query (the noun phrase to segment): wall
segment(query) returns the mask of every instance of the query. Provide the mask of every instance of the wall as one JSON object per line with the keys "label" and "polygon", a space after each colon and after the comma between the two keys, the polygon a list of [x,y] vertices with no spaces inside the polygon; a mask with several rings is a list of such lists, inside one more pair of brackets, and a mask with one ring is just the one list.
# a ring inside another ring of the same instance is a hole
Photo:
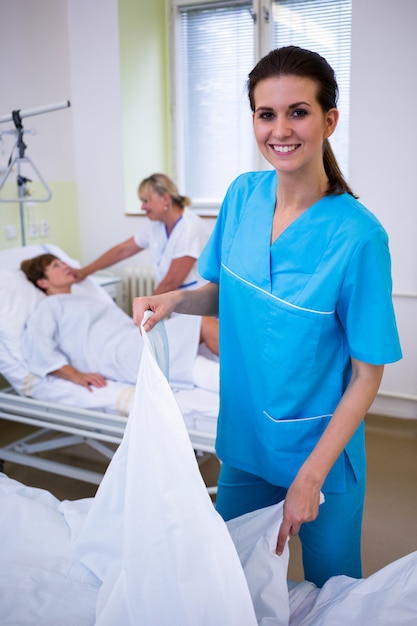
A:
{"label": "wall", "polygon": [[[166,61],[164,52],[165,32],[165,0],[153,0],[152,4],[145,0],[91,0],[87,3],[68,2],[72,96],[74,103],[74,143],[80,214],[82,259],[85,264],[112,245],[129,237],[140,228],[145,217],[127,217],[126,212],[138,210],[139,204],[136,195],[137,186],[141,179],[155,170],[165,170],[168,166],[166,145],[167,93],[165,89]],[[135,262],[147,263],[146,253],[139,256]]]}
{"label": "wall", "polygon": [[375,213],[389,233],[394,287],[394,301],[404,356],[401,362],[386,366],[380,396],[374,404],[374,411],[417,418],[417,351],[416,330],[417,308],[417,200],[414,190],[417,136],[417,126],[408,116],[417,97],[417,82],[414,75],[417,62],[417,44],[415,34],[417,19],[417,3],[413,0],[398,0],[394,3],[388,0],[353,0],[351,93],[350,182],[364,204]]}
{"label": "wall", "polygon": [[[0,116],[9,115],[12,111],[42,108],[48,105],[71,99],[69,63],[69,44],[66,23],[66,1],[37,0],[31,3],[24,0],[0,0],[0,54],[1,62]],[[37,169],[54,194],[48,203],[26,203],[23,208],[28,244],[50,242],[58,243],[76,258],[80,256],[77,190],[74,175],[74,169],[72,112],[70,108],[25,118],[21,121],[26,132],[23,138],[26,145],[25,155],[31,162],[23,174],[35,181],[36,177],[32,165]],[[19,203],[1,203],[0,204],[0,248],[8,248],[21,245],[21,235]],[[3,140],[0,144],[0,171],[6,170],[16,136],[3,134]],[[0,191],[0,198],[18,198],[16,181],[17,171],[13,170],[7,180],[8,184]],[[49,234],[30,238],[30,225],[38,226],[42,222],[46,222]],[[43,199],[47,195],[34,184],[29,185],[34,194],[31,199]],[[14,128],[13,123],[0,123],[0,132]],[[7,227],[16,233],[15,238],[7,239]]]}
{"label": "wall", "polygon": [[[72,105],[69,109],[26,119],[24,128],[36,128],[37,135],[27,139],[27,152],[54,193],[50,202],[25,207],[29,222],[48,222],[50,235],[28,239],[27,243],[55,242],[86,264],[111,245],[129,237],[143,225],[144,216],[126,216],[139,208],[136,192],[138,181],[157,170],[170,172],[168,73],[166,42],[166,0],[87,0],[81,3],[62,0],[0,0],[0,21],[1,27],[0,54],[8,63],[2,63],[2,87],[0,91],[0,117],[16,109],[26,109],[69,99]],[[0,208],[0,247],[5,248],[20,245],[19,204],[2,204]],[[6,166],[10,151],[0,145],[0,167]],[[6,231],[11,225],[16,231],[16,238],[7,240]],[[0,124],[0,130],[13,127],[12,123]],[[146,263],[147,259],[144,253],[136,261]]]}
{"label": "wall", "polygon": [[171,166],[169,67],[167,31],[167,3],[163,0],[146,1],[119,0],[120,63],[121,75],[122,124],[123,141],[125,205],[127,212],[137,212],[140,207],[137,196],[137,186],[142,179],[157,171],[162,171],[172,175]]}

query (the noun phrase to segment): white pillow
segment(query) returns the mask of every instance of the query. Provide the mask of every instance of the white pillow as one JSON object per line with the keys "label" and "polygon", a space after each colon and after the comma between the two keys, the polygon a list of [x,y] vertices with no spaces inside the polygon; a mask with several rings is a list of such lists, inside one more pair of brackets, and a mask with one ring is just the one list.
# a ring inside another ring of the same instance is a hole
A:
{"label": "white pillow", "polygon": [[19,389],[28,373],[20,348],[20,340],[27,318],[40,300],[46,297],[44,293],[34,286],[19,269],[0,271],[0,372],[14,388]]}
{"label": "white pillow", "polygon": [[30,282],[25,275],[20,269],[0,271],[0,337],[15,338],[19,341],[25,326],[28,317],[38,302],[47,296]]}

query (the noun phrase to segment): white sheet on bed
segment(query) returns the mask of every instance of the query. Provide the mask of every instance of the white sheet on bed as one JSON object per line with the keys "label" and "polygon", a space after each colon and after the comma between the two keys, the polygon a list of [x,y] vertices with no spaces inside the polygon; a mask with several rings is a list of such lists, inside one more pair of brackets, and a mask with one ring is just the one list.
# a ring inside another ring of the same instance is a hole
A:
{"label": "white sheet on bed", "polygon": [[[61,503],[49,493],[41,489],[29,488],[0,473],[0,623],[4,626],[14,625],[49,626],[88,626],[94,624],[96,598],[100,583],[86,567],[72,556],[70,542],[70,528],[59,508]],[[71,503],[70,506],[80,517],[91,502],[87,500]]]}
{"label": "white sheet on bed", "polygon": [[363,581],[341,576],[331,578],[321,590],[310,583],[290,584],[288,592],[286,577],[288,551],[282,559],[273,553],[274,542],[280,523],[280,504],[231,521],[228,528],[214,510],[200,475],[184,424],[172,391],[146,350],[139,377],[147,393],[137,394],[124,439],[112,461],[95,499],[60,502],[46,491],[28,488],[0,474],[0,623],[4,626],[26,625],[101,626],[144,624],[148,626],[216,626],[220,624],[251,626],[257,623],[261,626],[324,626],[344,624],[348,616],[350,623],[386,626],[414,626],[417,612],[417,552],[403,558]]}
{"label": "white sheet on bed", "polygon": [[[80,531],[93,499],[60,502],[46,491],[25,486],[0,473],[0,616],[1,626],[92,626],[95,622],[96,601],[101,582],[72,554],[70,536]],[[417,611],[417,551],[398,560],[366,579],[356,580],[341,576],[332,578],[322,589],[317,589],[311,582],[289,583],[288,596],[291,626],[316,626],[343,625],[347,623],[386,626],[415,626]],[[275,571],[274,577],[269,579],[269,591],[277,585],[278,603],[271,608],[281,608],[282,598],[286,593],[283,571]],[[261,570],[266,568],[263,560],[271,558],[260,536],[258,544],[258,554],[253,553],[254,562],[259,561]],[[173,529],[165,528],[167,536],[173,540],[171,549],[175,550]],[[156,618],[145,626],[162,626]],[[152,515],[148,507],[144,507],[142,515]],[[274,529],[278,519],[266,530],[270,534]],[[173,616],[169,626],[177,625]],[[159,564],[164,575],[164,561]],[[138,542],[147,540],[137,535]],[[270,621],[275,626],[281,622]],[[115,624],[126,624],[116,620]]]}
{"label": "white sheet on bed", "polygon": [[[98,372],[106,378],[135,385],[137,378],[143,347],[143,340],[138,328],[133,324],[133,320],[113,302],[105,302],[99,297],[74,293],[52,295],[39,302],[28,317],[21,341],[22,354],[31,372],[43,377],[69,363],[82,372]],[[170,357],[167,373],[170,383],[176,388],[193,388],[195,384],[193,377],[194,365],[197,355],[200,337],[201,317],[177,315],[166,321]]]}

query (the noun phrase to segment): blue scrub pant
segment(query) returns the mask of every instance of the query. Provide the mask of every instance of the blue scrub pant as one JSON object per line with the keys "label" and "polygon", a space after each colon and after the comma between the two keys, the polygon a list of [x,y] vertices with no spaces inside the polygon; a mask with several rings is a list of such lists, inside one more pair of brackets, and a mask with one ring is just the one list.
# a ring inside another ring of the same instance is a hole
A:
{"label": "blue scrub pant", "polygon": [[[305,579],[314,583],[320,587],[332,576],[343,574],[355,578],[362,577],[361,562],[361,534],[363,507],[365,491],[365,478],[358,482],[348,462],[346,471],[347,489],[344,493],[324,493],[325,501],[320,507],[318,517],[313,522],[305,523],[301,526],[299,535],[302,545],[302,553]],[[286,488],[273,485],[259,477],[242,471],[222,463],[219,476],[216,508],[225,521],[254,510],[266,507],[282,501],[286,495]]]}

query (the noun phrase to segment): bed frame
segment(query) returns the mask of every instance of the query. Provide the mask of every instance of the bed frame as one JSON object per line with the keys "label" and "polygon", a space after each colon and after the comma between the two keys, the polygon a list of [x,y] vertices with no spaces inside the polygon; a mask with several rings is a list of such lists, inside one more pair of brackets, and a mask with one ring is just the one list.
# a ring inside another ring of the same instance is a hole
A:
{"label": "bed frame", "polygon": [[[0,419],[25,424],[36,428],[33,432],[0,448],[0,463],[7,461],[39,469],[94,484],[100,484],[103,474],[89,469],[55,461],[39,456],[39,453],[85,444],[91,449],[99,453],[105,459],[110,461],[115,451],[115,447],[121,442],[127,422],[127,417],[112,415],[107,413],[45,402],[17,395],[11,387],[0,391]],[[215,453],[214,445],[215,434],[187,429],[200,466]],[[216,487],[208,487],[209,493],[216,493]]]}

